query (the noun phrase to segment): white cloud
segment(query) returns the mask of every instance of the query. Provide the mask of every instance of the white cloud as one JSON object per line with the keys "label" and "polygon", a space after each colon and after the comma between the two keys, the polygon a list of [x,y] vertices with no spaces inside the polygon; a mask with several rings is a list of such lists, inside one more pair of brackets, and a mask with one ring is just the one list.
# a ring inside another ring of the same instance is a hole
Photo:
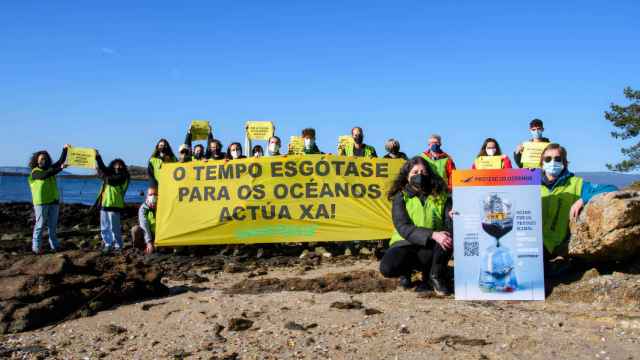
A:
{"label": "white cloud", "polygon": [[107,47],[104,47],[100,48],[100,50],[103,54],[108,55],[116,55],[117,53],[117,51],[115,49]]}

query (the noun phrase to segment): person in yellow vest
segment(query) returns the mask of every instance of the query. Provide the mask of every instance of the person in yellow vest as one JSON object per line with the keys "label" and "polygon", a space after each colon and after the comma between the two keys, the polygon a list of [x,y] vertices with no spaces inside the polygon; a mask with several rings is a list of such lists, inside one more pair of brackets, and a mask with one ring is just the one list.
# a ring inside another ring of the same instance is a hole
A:
{"label": "person in yellow vest", "polygon": [[456,168],[454,161],[446,152],[442,151],[442,140],[440,135],[434,134],[430,136],[428,143],[428,149],[421,154],[421,156],[428,164],[433,172],[442,178],[445,183],[449,192],[451,192],[452,186],[451,180],[452,178],[452,173]]}
{"label": "person in yellow vest", "polygon": [[435,175],[423,158],[415,157],[405,163],[387,195],[392,202],[392,218],[395,229],[390,239],[389,248],[381,260],[380,271],[384,277],[400,277],[400,284],[407,289],[411,286],[411,275],[414,270],[422,271],[422,283],[417,286],[416,292],[429,291],[430,286],[439,295],[447,295],[451,293],[446,274],[447,263],[451,257],[453,244],[452,235],[451,205],[446,186],[440,177]]}
{"label": "person in yellow vest", "polygon": [[156,208],[158,197],[156,188],[149,188],[144,202],[140,207],[138,213],[138,225],[134,226],[131,230],[132,241],[134,248],[145,251],[144,252],[148,255],[155,252],[154,241],[155,243],[156,221]]}
{"label": "person in yellow vest", "polygon": [[158,188],[159,172],[161,168],[163,163],[178,162],[169,143],[166,139],[160,139],[157,144],[151,157],[148,163],[147,172],[149,179],[149,187]]}
{"label": "person in yellow vest", "polygon": [[512,165],[508,156],[503,154],[502,153],[500,146],[496,140],[492,138],[487,138],[484,142],[472,166],[472,169],[484,170],[487,169],[511,169]]}
{"label": "person in yellow vest", "polygon": [[519,144],[513,155],[516,163],[519,168],[540,168],[536,157],[532,160],[527,160],[530,158],[529,153],[535,155],[537,151],[539,153],[539,147],[543,148],[550,143],[550,139],[543,137],[544,129],[544,125],[542,120],[538,119],[533,119],[529,125],[529,130],[531,134],[531,139],[527,142]]}
{"label": "person in yellow vest", "polygon": [[340,147],[338,155],[345,156],[359,157],[376,158],[377,154],[375,148],[371,146],[364,143],[364,133],[362,127],[353,127],[351,133],[354,143],[350,143],[343,147]]}
{"label": "person in yellow vest", "polygon": [[121,229],[121,214],[124,209],[125,203],[125,197],[130,181],[130,175],[125,162],[121,159],[117,158],[110,162],[109,167],[105,165],[98,151],[96,149],[96,162],[98,170],[98,176],[104,180],[96,202],[97,206],[100,210],[100,220],[101,234],[103,242],[103,253],[107,254],[114,250],[118,252],[122,250],[124,246]]}
{"label": "person in yellow vest", "polygon": [[31,191],[35,215],[35,221],[32,239],[32,251],[36,254],[42,254],[43,250],[40,243],[43,229],[47,227],[49,239],[49,244],[52,252],[58,251],[59,243],[56,234],[59,210],[59,194],[56,177],[64,168],[67,154],[67,149],[71,146],[67,144],[63,149],[60,157],[58,161],[53,163],[48,151],[39,151],[33,154],[29,162],[29,166],[31,172],[28,178],[28,183]]}
{"label": "person in yellow vest", "polygon": [[[541,190],[542,198],[542,220],[545,258],[547,262],[559,256],[566,257],[568,250],[568,242],[570,235],[569,222],[577,218],[583,208],[595,195],[608,192],[616,191],[617,187],[610,185],[601,185],[593,184],[580,177],[575,176],[568,168],[567,150],[558,144],[552,143],[546,147],[542,155],[540,163],[543,171]],[[549,276],[557,275],[567,269],[562,267],[555,267],[547,266],[545,273]]]}

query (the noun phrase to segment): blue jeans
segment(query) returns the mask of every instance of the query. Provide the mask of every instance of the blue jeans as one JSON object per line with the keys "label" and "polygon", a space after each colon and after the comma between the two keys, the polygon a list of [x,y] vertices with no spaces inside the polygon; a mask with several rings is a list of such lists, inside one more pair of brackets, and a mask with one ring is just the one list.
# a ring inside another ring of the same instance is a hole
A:
{"label": "blue jeans", "polygon": [[58,250],[59,244],[56,234],[56,231],[58,219],[59,208],[59,204],[51,204],[47,205],[34,205],[35,215],[35,222],[32,240],[32,251],[38,254],[41,250],[41,243],[42,232],[46,226],[48,230],[49,239],[49,243],[52,250]]}
{"label": "blue jeans", "polygon": [[123,241],[121,232],[121,228],[120,213],[112,211],[101,210],[100,215],[101,233],[105,248],[123,249]]}

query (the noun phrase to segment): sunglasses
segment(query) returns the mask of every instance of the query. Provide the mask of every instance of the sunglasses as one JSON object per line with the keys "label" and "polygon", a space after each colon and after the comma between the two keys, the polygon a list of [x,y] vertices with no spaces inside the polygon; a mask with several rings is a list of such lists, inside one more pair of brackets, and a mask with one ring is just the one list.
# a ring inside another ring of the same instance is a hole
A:
{"label": "sunglasses", "polygon": [[547,156],[543,158],[543,160],[546,164],[547,163],[551,162],[552,160],[556,162],[562,162],[562,157],[560,156],[550,157],[552,156]]}

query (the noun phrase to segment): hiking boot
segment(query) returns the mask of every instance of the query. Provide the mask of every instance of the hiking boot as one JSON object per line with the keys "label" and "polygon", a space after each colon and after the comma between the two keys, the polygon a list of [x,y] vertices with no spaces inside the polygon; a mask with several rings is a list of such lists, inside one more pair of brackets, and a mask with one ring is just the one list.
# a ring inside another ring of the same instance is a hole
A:
{"label": "hiking boot", "polygon": [[451,294],[451,291],[447,283],[442,277],[436,276],[430,276],[429,281],[430,285],[432,286],[435,293],[439,296],[447,296]]}
{"label": "hiking boot", "polygon": [[400,284],[403,289],[409,289],[412,287],[412,283],[411,276],[409,275],[402,275],[404,276],[400,276],[399,281],[400,279]]}

